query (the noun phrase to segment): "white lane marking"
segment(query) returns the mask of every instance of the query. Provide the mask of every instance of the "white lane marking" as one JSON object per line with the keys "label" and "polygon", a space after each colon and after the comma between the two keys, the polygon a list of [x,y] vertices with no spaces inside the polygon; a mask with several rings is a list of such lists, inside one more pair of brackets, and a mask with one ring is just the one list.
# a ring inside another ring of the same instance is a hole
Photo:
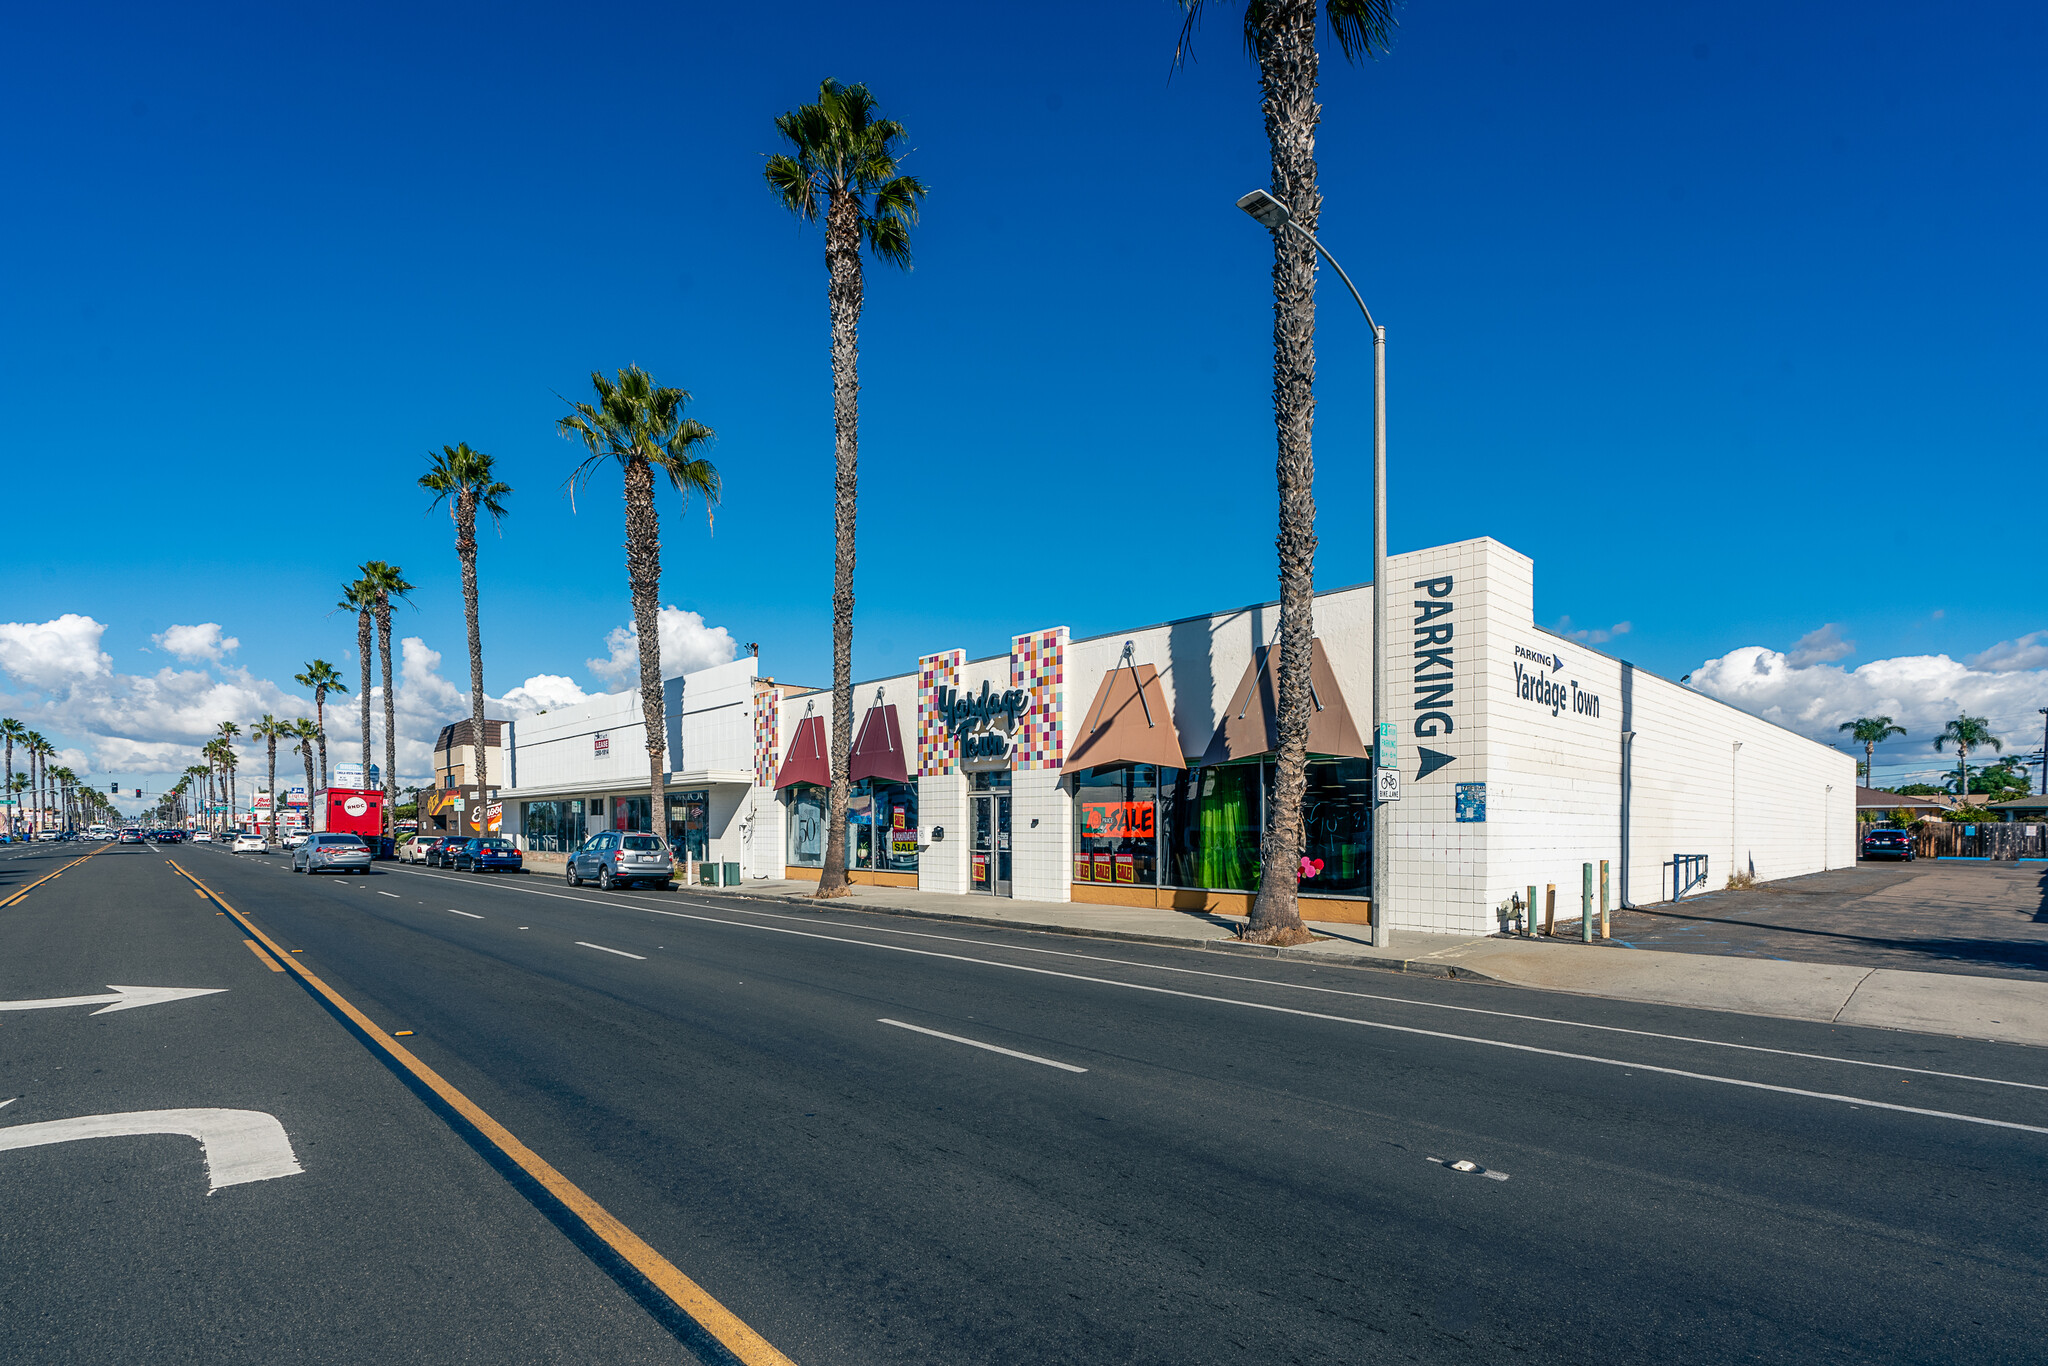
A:
{"label": "white lane marking", "polygon": [[953,1042],[1074,1073],[1086,1073],[1086,1068],[1002,1047],[996,1045],[883,1017],[877,1022]]}
{"label": "white lane marking", "polygon": [[95,1138],[179,1133],[199,1140],[207,1166],[212,1193],[228,1186],[298,1174],[303,1171],[277,1118],[265,1112],[230,1109],[182,1109],[103,1114],[0,1128],[0,1151]]}
{"label": "white lane marking", "polygon": [[468,918],[481,919],[486,918],[477,914],[465,912],[451,908],[447,908],[449,913]]}
{"label": "white lane marking", "polygon": [[[2023,1089],[2048,1091],[2047,1085],[1720,1040],[1375,993],[1371,993],[1037,947],[1004,943],[992,945],[1005,951],[1034,954],[1327,995],[1662,1040]],[[989,947],[989,941],[896,928],[826,922],[851,932],[885,934]],[[679,912],[626,900],[610,900],[514,886],[511,890],[617,909],[623,904],[654,914],[676,916]],[[772,919],[815,922],[815,918],[753,909],[681,902],[701,909],[727,911]],[[685,917],[743,928],[768,928],[716,917]],[[847,939],[840,942],[862,943],[867,941]]]}
{"label": "white lane marking", "polygon": [[110,995],[96,995],[11,1001],[0,1001],[0,1011],[14,1011],[44,1009],[96,1004],[103,1007],[91,1013],[98,1015],[227,991],[227,989],[121,986],[109,984]]}
{"label": "white lane marking", "polygon": [[397,894],[389,892],[383,891],[380,888],[377,893],[395,899],[401,899]]}
{"label": "white lane marking", "polygon": [[647,961],[644,956],[631,953],[584,941],[574,941],[580,946],[641,961]]}

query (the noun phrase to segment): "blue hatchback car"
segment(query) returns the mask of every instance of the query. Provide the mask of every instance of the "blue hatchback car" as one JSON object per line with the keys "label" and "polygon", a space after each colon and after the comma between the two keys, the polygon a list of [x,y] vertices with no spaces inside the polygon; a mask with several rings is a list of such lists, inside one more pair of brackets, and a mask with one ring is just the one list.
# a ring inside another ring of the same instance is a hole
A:
{"label": "blue hatchback car", "polygon": [[443,852],[443,860],[458,870],[479,873],[490,871],[523,871],[523,857],[509,839],[502,837],[462,841],[451,850]]}

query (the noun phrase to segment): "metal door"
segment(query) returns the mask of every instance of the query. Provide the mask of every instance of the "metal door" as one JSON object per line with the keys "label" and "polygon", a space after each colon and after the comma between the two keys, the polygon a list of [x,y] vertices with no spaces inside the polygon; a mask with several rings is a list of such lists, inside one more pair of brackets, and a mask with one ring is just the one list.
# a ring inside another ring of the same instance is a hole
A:
{"label": "metal door", "polygon": [[1011,797],[1006,793],[972,795],[972,835],[970,843],[970,889],[974,892],[1006,897],[1011,895],[1012,861],[1011,834]]}

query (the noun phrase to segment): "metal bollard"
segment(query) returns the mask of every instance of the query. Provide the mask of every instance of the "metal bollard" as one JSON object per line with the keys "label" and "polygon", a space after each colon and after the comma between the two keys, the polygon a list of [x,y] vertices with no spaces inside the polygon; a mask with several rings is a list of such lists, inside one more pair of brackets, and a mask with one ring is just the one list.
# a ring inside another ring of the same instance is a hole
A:
{"label": "metal bollard", "polygon": [[1537,887],[1531,883],[1527,888],[1523,929],[1524,937],[1535,937],[1536,929]]}
{"label": "metal bollard", "polygon": [[1546,884],[1544,932],[1544,937],[1554,937],[1554,924],[1556,893],[1555,884]]}
{"label": "metal bollard", "polygon": [[1611,939],[1609,865],[1608,860],[1600,860],[1599,880],[1600,938],[1604,940]]}
{"label": "metal bollard", "polygon": [[1592,862],[1584,862],[1582,868],[1581,941],[1590,944],[1593,940],[1593,896],[1594,868]]}

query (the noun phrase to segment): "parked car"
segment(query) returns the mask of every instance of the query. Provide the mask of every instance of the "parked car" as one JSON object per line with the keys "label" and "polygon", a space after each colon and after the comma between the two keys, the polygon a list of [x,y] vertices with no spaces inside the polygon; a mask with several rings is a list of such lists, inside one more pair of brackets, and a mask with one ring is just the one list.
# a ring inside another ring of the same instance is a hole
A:
{"label": "parked car", "polygon": [[1916,840],[1911,832],[1892,828],[1875,828],[1865,832],[1862,838],[1861,854],[1864,859],[1894,859],[1909,862],[1916,858]]}
{"label": "parked car", "polygon": [[234,837],[231,847],[232,853],[265,853],[267,847],[261,834],[242,832]]}
{"label": "parked car", "polygon": [[422,849],[422,861],[429,867],[452,867],[451,855],[454,849],[466,841],[458,836],[429,836]]}
{"label": "parked car", "polygon": [[492,871],[523,871],[523,856],[509,838],[493,837],[486,839],[468,839],[453,843],[447,856],[456,870],[477,873]]}
{"label": "parked car", "polygon": [[621,885],[667,886],[674,876],[674,861],[663,841],[655,835],[620,832],[602,832],[593,836],[571,854],[566,867],[566,879],[570,886],[581,886],[586,880],[594,880],[606,891]]}
{"label": "parked car", "polygon": [[291,832],[285,835],[281,843],[283,849],[287,851],[295,850],[305,843],[308,837],[308,832],[300,830]]}
{"label": "parked car", "polygon": [[371,858],[370,848],[360,836],[346,832],[324,832],[314,834],[293,854],[292,871],[312,873],[337,871],[368,874]]}

